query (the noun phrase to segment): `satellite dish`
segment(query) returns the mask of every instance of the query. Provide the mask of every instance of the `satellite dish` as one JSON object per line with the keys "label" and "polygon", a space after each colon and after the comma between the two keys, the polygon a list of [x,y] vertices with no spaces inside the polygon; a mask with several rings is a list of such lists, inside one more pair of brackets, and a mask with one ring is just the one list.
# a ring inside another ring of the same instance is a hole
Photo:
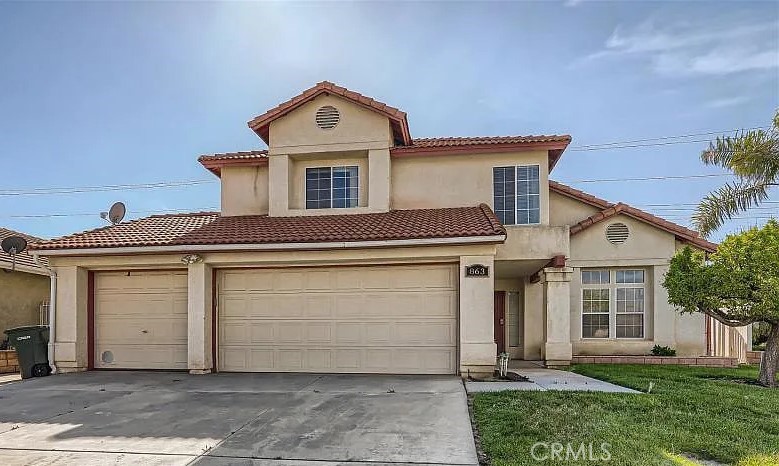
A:
{"label": "satellite dish", "polygon": [[123,202],[115,202],[111,207],[108,212],[101,212],[100,216],[113,224],[117,224],[122,221],[126,213],[126,208]]}
{"label": "satellite dish", "polygon": [[15,263],[16,255],[22,252],[26,249],[27,245],[27,240],[20,236],[9,236],[2,240],[0,246],[4,252],[8,253],[12,258],[12,271],[16,270],[15,269]]}

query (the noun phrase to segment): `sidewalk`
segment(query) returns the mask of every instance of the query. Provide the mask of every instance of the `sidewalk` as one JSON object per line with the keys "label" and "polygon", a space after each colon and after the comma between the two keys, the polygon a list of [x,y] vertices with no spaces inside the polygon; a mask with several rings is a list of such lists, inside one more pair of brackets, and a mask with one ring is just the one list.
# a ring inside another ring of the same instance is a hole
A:
{"label": "sidewalk", "polygon": [[571,372],[537,367],[523,367],[508,370],[530,379],[526,382],[481,382],[465,381],[466,391],[470,393],[501,391],[506,390],[533,391],[590,391],[614,393],[641,393],[641,392]]}

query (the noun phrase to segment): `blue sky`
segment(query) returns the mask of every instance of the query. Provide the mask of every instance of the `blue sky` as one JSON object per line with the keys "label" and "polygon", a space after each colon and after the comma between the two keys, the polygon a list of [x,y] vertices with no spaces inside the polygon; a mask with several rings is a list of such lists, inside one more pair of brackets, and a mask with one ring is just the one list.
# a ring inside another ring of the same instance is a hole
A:
{"label": "blue sky", "polygon": [[[693,203],[728,178],[583,183],[579,180],[718,173],[698,161],[705,142],[578,152],[575,146],[768,125],[779,102],[779,4],[772,2],[610,2],[571,0],[529,3],[174,3],[0,3],[0,158],[3,174],[0,193],[48,187],[94,186],[185,180],[214,180],[200,185],[163,189],[98,192],[61,195],[0,195],[0,225],[48,238],[104,225],[97,214],[118,199],[127,203],[131,219],[155,211],[216,209],[219,203],[218,182],[195,161],[199,154],[260,148],[265,146],[246,126],[246,121],[319,81],[330,80],[407,111],[413,137],[569,133],[574,143],[553,173],[554,178],[607,199],[635,205]],[[659,210],[670,207],[646,208],[685,225],[688,211]],[[716,236],[760,221],[757,217],[732,222]],[[777,213],[770,204],[745,216],[763,217]],[[19,218],[19,215],[80,214],[59,217]]]}

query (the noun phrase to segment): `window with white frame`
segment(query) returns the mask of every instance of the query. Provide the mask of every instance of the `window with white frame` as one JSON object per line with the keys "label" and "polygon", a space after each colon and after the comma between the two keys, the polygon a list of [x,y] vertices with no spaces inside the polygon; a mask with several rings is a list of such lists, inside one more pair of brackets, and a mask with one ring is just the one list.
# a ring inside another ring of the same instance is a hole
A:
{"label": "window with white frame", "polygon": [[339,166],[335,167],[322,167],[306,168],[306,209],[342,208],[357,207],[358,203],[358,187],[359,179],[357,166]]}
{"label": "window with white frame", "polygon": [[614,338],[645,338],[645,271],[640,269],[621,269],[617,270],[599,269],[587,269],[581,271],[582,291],[582,338],[610,338],[613,334]]}
{"label": "window with white frame", "polygon": [[536,224],[540,223],[540,165],[521,165],[523,166],[493,167],[493,180],[494,210],[503,225]]}

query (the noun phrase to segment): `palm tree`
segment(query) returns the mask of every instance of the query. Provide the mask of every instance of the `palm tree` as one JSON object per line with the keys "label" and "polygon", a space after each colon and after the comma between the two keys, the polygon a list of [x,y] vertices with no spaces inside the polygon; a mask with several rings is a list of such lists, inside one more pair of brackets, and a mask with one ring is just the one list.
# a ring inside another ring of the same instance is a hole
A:
{"label": "palm tree", "polygon": [[758,205],[769,197],[771,187],[779,186],[779,109],[773,119],[772,127],[768,130],[759,129],[739,132],[730,137],[719,137],[700,155],[704,164],[717,166],[730,171],[737,177],[736,181],[729,183],[710,193],[701,201],[692,218],[693,225],[705,238],[736,214]]}

